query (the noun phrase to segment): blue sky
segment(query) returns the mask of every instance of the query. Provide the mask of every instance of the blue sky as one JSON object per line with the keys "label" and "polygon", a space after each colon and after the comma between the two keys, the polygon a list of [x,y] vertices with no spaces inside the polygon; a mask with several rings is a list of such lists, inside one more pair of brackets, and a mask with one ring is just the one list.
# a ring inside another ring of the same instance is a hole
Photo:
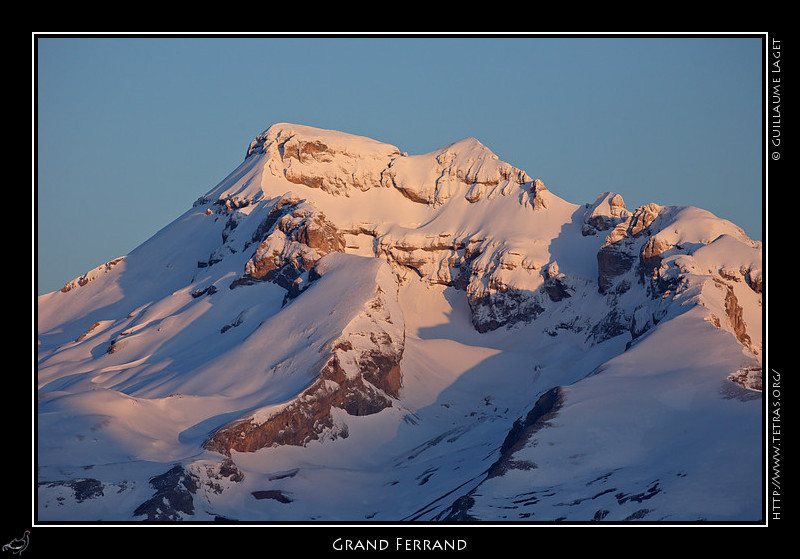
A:
{"label": "blue sky", "polygon": [[601,191],[620,192],[630,210],[645,203],[698,206],[736,223],[755,239],[762,240],[762,71],[763,57],[761,37],[647,37],[613,37],[341,37],[36,37],[35,69],[37,293],[53,291],[92,268],[131,251],[176,218],[240,164],[251,139],[275,122],[291,122],[363,135],[392,144],[411,154],[425,153],[470,135],[478,139],[501,159],[540,179],[557,195],[573,203],[592,202]]}

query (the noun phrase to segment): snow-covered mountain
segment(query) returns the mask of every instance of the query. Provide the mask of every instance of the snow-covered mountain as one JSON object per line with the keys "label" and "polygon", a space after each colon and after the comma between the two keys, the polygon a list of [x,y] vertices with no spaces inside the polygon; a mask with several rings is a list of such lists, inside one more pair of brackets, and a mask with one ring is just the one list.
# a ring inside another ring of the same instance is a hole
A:
{"label": "snow-covered mountain", "polygon": [[391,145],[346,133],[278,123],[253,140],[241,165],[183,214],[129,254],[102,265],[38,300],[37,518],[42,521],[384,521],[758,521],[762,519],[762,246],[733,224],[699,208],[651,205],[627,209],[620,194],[605,191],[587,205],[564,201],[538,180],[502,161],[473,137],[426,154],[410,156]]}

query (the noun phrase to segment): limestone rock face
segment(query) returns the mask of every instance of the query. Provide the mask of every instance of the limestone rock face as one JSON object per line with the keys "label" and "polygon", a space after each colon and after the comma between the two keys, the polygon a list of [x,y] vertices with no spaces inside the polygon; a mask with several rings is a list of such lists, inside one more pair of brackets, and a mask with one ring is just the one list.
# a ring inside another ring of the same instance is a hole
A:
{"label": "limestone rock face", "polygon": [[600,195],[593,204],[589,205],[584,215],[584,221],[582,231],[583,236],[593,235],[613,228],[630,216],[630,212],[626,208],[622,196],[611,192],[607,192]]}
{"label": "limestone rock face", "polygon": [[457,193],[464,192],[464,197],[467,201],[472,202],[501,193],[510,191],[530,180],[525,173],[500,160],[489,150],[474,138],[466,138],[429,154],[396,158],[386,171],[384,179],[387,184],[393,186],[409,199],[418,203],[440,206]]}
{"label": "limestone rock face", "polygon": [[655,221],[662,208],[652,203],[636,209],[633,213],[618,211],[619,217],[627,216],[625,220],[617,224],[606,237],[605,242],[597,253],[598,271],[598,285],[601,293],[607,293],[614,283],[614,279],[630,271],[639,259],[636,251],[642,236],[647,232],[647,228]]}
{"label": "limestone rock face", "polygon": [[268,167],[273,174],[280,176],[292,183],[322,190],[335,195],[348,195],[353,188],[362,191],[381,187],[382,173],[392,158],[401,154],[396,147],[359,136],[345,135],[298,125],[279,124],[273,126],[254,139],[247,152],[247,156],[265,154],[269,156]]}
{"label": "limestone rock face", "polygon": [[[234,254],[255,249],[231,288],[266,281],[283,286],[292,298],[303,289],[303,278],[323,254],[347,250],[346,235],[367,235],[373,238],[373,255],[388,260],[401,278],[408,270],[428,283],[455,287],[466,291],[475,328],[482,332],[533,320],[543,309],[541,302],[569,297],[568,278],[548,279],[546,287],[542,271],[548,261],[538,261],[519,249],[476,232],[454,230],[450,226],[430,236],[407,231],[400,234],[375,224],[352,222],[343,227],[334,223],[316,204],[295,194],[286,194],[272,204],[248,241],[235,243],[241,223],[254,217],[259,193],[249,198],[227,191],[214,205],[224,208],[227,221],[222,234],[224,243],[199,265],[210,266]],[[248,149],[246,161],[260,159],[268,173],[304,187],[322,190],[335,197],[347,197],[374,189],[391,189],[417,204],[436,209],[448,204],[453,199],[475,204],[505,197],[519,200],[520,206],[536,214],[565,203],[551,193],[540,179],[531,180],[526,173],[502,161],[475,138],[466,138],[425,155],[407,156],[393,146],[357,136],[287,124],[277,124],[258,136]],[[615,215],[622,215],[615,205],[620,197],[612,198],[607,204]]]}
{"label": "limestone rock face", "polygon": [[344,252],[345,241],[342,233],[319,211],[310,203],[296,199],[281,198],[273,207],[253,235],[253,240],[266,233],[266,238],[258,244],[254,254],[246,263],[243,277],[238,280],[232,287],[256,281],[273,281],[288,290],[297,278],[312,267],[320,257],[331,252]]}

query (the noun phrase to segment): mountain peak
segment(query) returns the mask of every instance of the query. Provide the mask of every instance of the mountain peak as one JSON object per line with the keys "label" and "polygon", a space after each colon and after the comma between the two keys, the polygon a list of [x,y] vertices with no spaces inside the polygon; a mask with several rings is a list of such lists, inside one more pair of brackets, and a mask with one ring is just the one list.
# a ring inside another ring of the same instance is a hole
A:
{"label": "mountain peak", "polygon": [[316,153],[342,154],[361,157],[383,157],[396,155],[400,153],[397,147],[363,136],[338,131],[291,123],[277,123],[272,125],[256,137],[251,143],[247,151],[246,158],[257,153],[266,153],[271,145],[285,150],[286,143],[289,142],[289,154],[279,153],[283,157],[294,157],[298,159],[307,156],[314,157]]}
{"label": "mountain peak", "polygon": [[465,137],[441,148],[437,151],[458,154],[468,157],[477,158],[487,158],[496,160],[499,159],[494,153],[475,137]]}
{"label": "mountain peak", "polygon": [[239,166],[188,210],[126,256],[91,271],[58,291],[39,297],[37,312],[37,432],[38,513],[42,520],[213,520],[221,518],[249,521],[556,520],[754,520],[762,513],[761,476],[762,251],[733,224],[697,208],[649,204],[627,210],[621,194],[606,191],[584,206],[559,199],[541,182],[502,160],[471,136],[424,154],[409,155],[392,145],[358,135],[280,122],[256,136]]}
{"label": "mountain peak", "polygon": [[[435,207],[443,204],[454,196],[461,195],[470,202],[485,198],[516,193],[520,188],[529,191],[522,203],[527,204],[541,191],[525,172],[502,161],[493,152],[474,137],[467,137],[425,154],[410,155],[393,145],[355,134],[291,123],[276,123],[254,138],[248,147],[244,161],[235,171],[205,198],[229,199],[233,197],[254,200],[263,198],[269,176],[338,196],[349,197],[355,193],[384,188],[395,189],[411,201]],[[545,207],[540,199],[536,207]]]}

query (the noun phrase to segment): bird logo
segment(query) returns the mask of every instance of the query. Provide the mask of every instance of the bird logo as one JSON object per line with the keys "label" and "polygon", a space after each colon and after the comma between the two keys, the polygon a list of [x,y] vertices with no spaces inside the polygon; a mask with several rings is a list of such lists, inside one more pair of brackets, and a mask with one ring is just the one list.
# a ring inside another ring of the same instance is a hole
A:
{"label": "bird logo", "polygon": [[16,538],[11,541],[3,546],[3,551],[10,551],[15,554],[21,554],[27,547],[29,543],[29,537],[30,531],[26,529],[22,538]]}

